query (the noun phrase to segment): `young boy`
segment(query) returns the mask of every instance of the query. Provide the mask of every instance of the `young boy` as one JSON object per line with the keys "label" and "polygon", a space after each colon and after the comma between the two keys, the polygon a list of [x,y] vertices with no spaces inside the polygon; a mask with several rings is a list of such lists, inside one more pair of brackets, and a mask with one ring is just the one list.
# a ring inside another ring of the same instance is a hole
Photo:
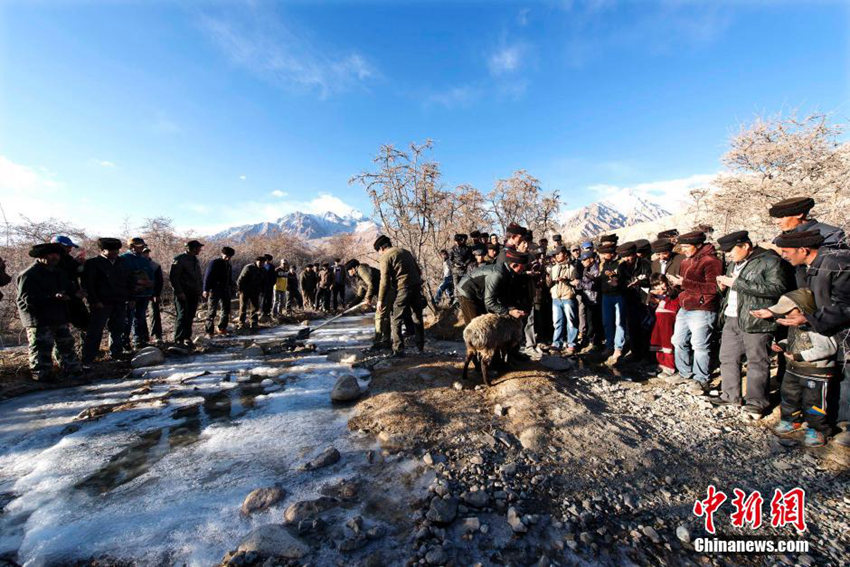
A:
{"label": "young boy", "polygon": [[650,284],[650,295],[649,299],[650,307],[655,306],[654,317],[650,341],[650,351],[655,352],[657,361],[659,365],[659,376],[669,376],[675,374],[676,370],[672,341],[672,337],[679,305],[676,291],[669,283],[665,275],[658,273],[651,275]]}
{"label": "young boy", "polygon": [[[788,338],[772,345],[772,351],[783,353],[787,362],[781,388],[781,421],[774,431],[777,435],[786,435],[801,429],[804,420],[808,426],[803,443],[808,447],[818,447],[826,444],[826,437],[832,430],[826,419],[827,383],[837,375],[836,360],[837,344],[833,338],[818,334],[806,327],[789,326]],[[810,314],[816,310],[814,297],[810,289],[803,288],[784,294],[775,306],[751,312],[754,316],[762,318],[773,317],[785,317],[801,313]]]}

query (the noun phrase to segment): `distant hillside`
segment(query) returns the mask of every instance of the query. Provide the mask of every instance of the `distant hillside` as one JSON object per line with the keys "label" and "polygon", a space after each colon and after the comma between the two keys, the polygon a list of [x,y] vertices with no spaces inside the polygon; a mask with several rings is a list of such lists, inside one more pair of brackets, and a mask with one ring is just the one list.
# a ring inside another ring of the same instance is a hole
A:
{"label": "distant hillside", "polygon": [[575,241],[624,228],[644,223],[650,223],[658,221],[670,216],[671,212],[654,202],[629,190],[619,192],[605,200],[590,204],[569,216],[563,224],[562,234],[565,241]]}
{"label": "distant hillside", "polygon": [[210,239],[217,240],[227,239],[239,242],[254,236],[271,236],[284,233],[297,235],[307,240],[313,240],[325,238],[342,233],[351,233],[374,232],[375,223],[359,214],[340,216],[330,212],[320,215],[295,212],[278,219],[273,222],[263,222],[229,228],[211,236]]}

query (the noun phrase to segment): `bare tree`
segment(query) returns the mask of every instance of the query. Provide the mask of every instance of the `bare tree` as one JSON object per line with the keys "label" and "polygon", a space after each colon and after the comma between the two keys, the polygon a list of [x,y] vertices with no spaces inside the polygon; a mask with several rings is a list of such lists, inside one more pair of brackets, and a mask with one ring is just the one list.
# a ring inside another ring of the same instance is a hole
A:
{"label": "bare tree", "polygon": [[487,196],[491,211],[497,222],[499,229],[502,230],[512,222],[517,222],[534,231],[536,235],[542,235],[557,228],[557,216],[560,209],[560,197],[558,191],[544,193],[540,185],[540,181],[524,170],[517,170],[510,178],[497,180],[492,191]]}
{"label": "bare tree", "polygon": [[812,196],[817,204],[813,214],[826,222],[847,227],[847,211],[850,204],[850,146],[840,140],[843,124],[830,124],[828,114],[814,113],[799,119],[794,116],[788,117],[757,118],[752,124],[745,126],[732,138],[729,151],[722,157],[726,168],[713,182],[717,189],[704,199],[705,220],[716,226],[723,226],[725,231],[744,226],[759,238],[768,238],[777,232],[766,213],[771,203],[790,197],[806,195]]}

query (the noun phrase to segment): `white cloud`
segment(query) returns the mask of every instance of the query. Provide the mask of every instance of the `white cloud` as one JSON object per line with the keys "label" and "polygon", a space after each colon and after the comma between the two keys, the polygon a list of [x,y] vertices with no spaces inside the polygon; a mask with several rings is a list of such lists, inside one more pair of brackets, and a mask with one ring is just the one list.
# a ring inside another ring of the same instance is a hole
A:
{"label": "white cloud", "polygon": [[93,159],[92,162],[94,164],[104,168],[113,168],[117,167],[115,163],[110,161],[106,160]]}
{"label": "white cloud", "polygon": [[208,12],[200,17],[200,26],[231,62],[244,68],[261,79],[286,90],[318,90],[321,97],[348,90],[378,76],[377,69],[361,54],[352,50],[338,52],[318,45],[310,39],[308,30],[302,29],[293,23],[285,21],[272,4],[266,3],[237,4],[238,10],[228,10],[226,5],[221,13],[214,15]]}
{"label": "white cloud", "polygon": [[271,192],[271,196],[278,198],[282,198],[288,195],[289,194],[285,192],[280,190],[275,190]]}
{"label": "white cloud", "polygon": [[243,181],[247,180],[247,176],[245,175],[241,175],[240,174],[239,179]]}
{"label": "white cloud", "polygon": [[523,8],[519,10],[517,17],[517,22],[519,26],[523,27],[528,24],[529,17],[531,10],[530,8]]}
{"label": "white cloud", "polygon": [[488,59],[488,67],[492,75],[497,76],[516,72],[520,69],[524,55],[524,48],[519,44],[510,46],[503,46],[490,55]]}

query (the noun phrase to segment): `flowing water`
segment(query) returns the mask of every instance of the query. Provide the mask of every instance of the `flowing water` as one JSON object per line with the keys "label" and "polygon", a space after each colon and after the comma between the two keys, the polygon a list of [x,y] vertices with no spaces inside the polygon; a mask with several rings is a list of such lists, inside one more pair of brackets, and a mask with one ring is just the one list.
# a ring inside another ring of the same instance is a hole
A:
{"label": "flowing water", "polygon": [[[331,406],[329,393],[338,377],[351,372],[364,381],[369,372],[333,364],[320,354],[303,356],[278,366],[244,358],[236,343],[220,352],[175,359],[124,379],[28,395],[0,404],[0,554],[27,565],[56,564],[100,555],[134,560],[141,563],[213,565],[253,527],[281,521],[283,508],[292,501],[317,495],[321,486],[351,475],[363,458],[364,441],[346,430],[351,409]],[[311,340],[319,349],[367,345],[372,330],[363,317],[348,317],[318,331]],[[283,503],[248,519],[239,514],[240,504],[250,490],[279,483],[289,494]],[[332,444],[343,454],[339,465],[309,473],[296,471],[299,466]],[[129,402],[133,403],[95,419],[74,419],[84,410]],[[297,331],[297,327],[278,327],[254,337],[259,341],[273,341]]]}

